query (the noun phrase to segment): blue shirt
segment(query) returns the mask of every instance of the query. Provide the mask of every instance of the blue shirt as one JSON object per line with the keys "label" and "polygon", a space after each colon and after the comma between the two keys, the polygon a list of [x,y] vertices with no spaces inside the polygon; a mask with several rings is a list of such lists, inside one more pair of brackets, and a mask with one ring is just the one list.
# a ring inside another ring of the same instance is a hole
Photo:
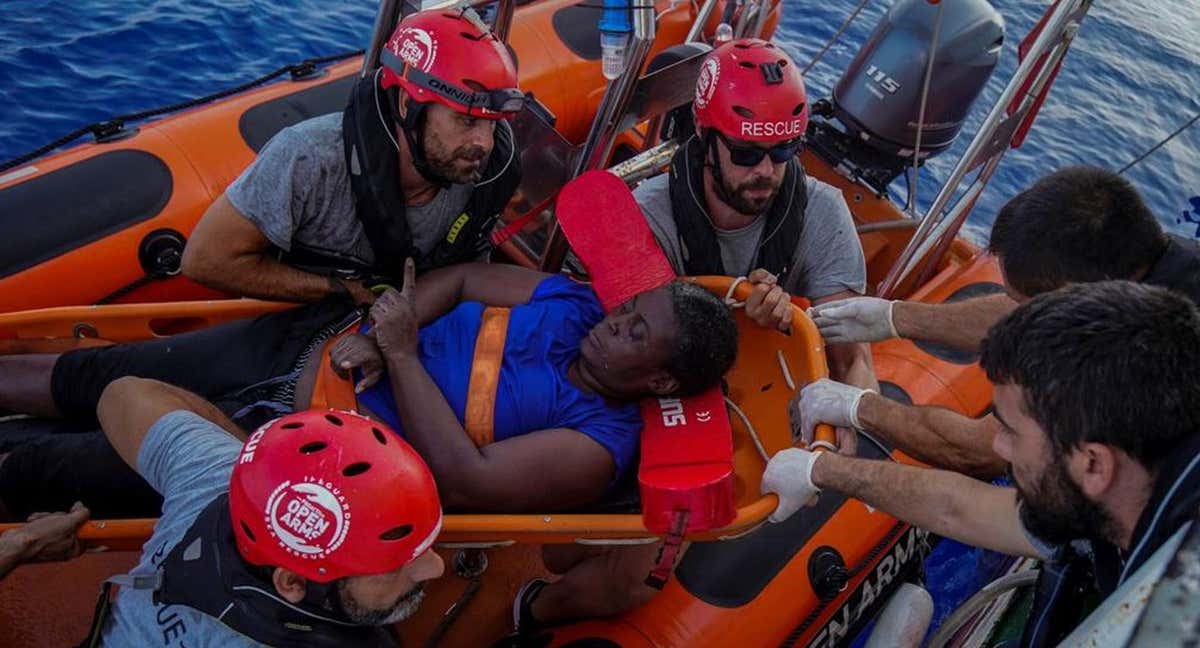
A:
{"label": "blue shirt", "polygon": [[[613,457],[619,478],[635,461],[642,422],[636,403],[612,404],[599,395],[584,391],[567,380],[567,369],[578,356],[581,341],[605,315],[591,288],[557,275],[541,281],[528,303],[512,307],[497,389],[494,420],[494,438],[498,441],[543,429],[567,428],[579,431],[604,447]],[[419,331],[419,359],[460,421],[463,422],[474,351],[484,305],[477,302],[465,302]],[[361,402],[403,435],[390,383],[385,379],[358,396]]]}
{"label": "blue shirt", "polygon": [[[202,510],[215,498],[228,490],[232,467],[243,444],[218,426],[191,412],[176,411],[166,414],[150,427],[137,454],[138,471],[164,499],[162,514],[143,550],[140,561],[131,573],[153,575],[167,555],[182,538]],[[261,645],[202,612],[183,605],[154,603],[151,590],[120,587],[102,636],[102,645],[113,647],[161,646],[171,648],[193,648]]]}

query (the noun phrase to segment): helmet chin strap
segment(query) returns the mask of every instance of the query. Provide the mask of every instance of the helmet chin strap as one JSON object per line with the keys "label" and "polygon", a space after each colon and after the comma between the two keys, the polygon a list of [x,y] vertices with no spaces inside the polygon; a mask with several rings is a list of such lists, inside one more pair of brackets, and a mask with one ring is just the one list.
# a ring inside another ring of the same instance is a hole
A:
{"label": "helmet chin strap", "polygon": [[713,189],[717,196],[726,206],[733,208],[732,198],[726,190],[724,180],[719,162],[719,152],[716,145],[716,137],[712,129],[707,129],[703,136],[703,142],[706,151],[705,166],[711,169],[713,177]]}
{"label": "helmet chin strap", "polygon": [[413,164],[416,169],[424,179],[442,189],[450,188],[452,181],[433,170],[429,164],[423,144],[423,131],[426,122],[425,118],[426,104],[413,101],[406,97],[406,113],[403,117],[399,117],[397,121],[407,142]]}

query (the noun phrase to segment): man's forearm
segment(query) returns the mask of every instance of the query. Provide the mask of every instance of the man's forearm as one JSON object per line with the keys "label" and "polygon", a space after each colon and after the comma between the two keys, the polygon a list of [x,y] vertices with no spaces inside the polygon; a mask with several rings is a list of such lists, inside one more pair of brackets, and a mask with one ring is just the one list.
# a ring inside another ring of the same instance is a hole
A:
{"label": "man's forearm", "polygon": [[862,388],[878,391],[879,387],[878,381],[874,371],[872,358],[869,345],[865,343],[846,343],[829,345],[826,350],[830,371],[830,377],[835,380]]}
{"label": "man's forearm", "polygon": [[33,539],[28,536],[19,528],[0,534],[0,581],[4,578],[7,574],[27,560],[34,543]]}
{"label": "man's forearm", "polygon": [[193,272],[192,279],[209,287],[239,295],[266,300],[305,303],[316,302],[342,289],[329,277],[313,274],[287,265],[273,258],[260,254],[245,254],[223,262],[208,264]]}
{"label": "man's forearm", "polygon": [[1013,555],[1038,555],[1025,536],[1021,527],[1012,490],[994,486],[950,471],[919,468],[890,461],[868,460],[847,457],[833,453],[824,453],[812,468],[812,483],[819,488],[839,492],[904,521],[943,536]]}
{"label": "man's forearm", "polygon": [[415,356],[403,355],[386,357],[389,376],[401,423],[408,441],[426,461],[437,483],[444,504],[450,508],[468,504],[471,478],[484,458],[467,435],[442,393]]}
{"label": "man's forearm", "polygon": [[986,335],[989,328],[1016,307],[1016,302],[1004,294],[997,294],[950,303],[929,304],[918,302],[895,302],[892,312],[893,323],[899,336],[908,339],[931,341],[968,351],[978,352],[982,340]]}
{"label": "man's forearm", "polygon": [[947,409],[930,406],[907,406],[877,394],[864,394],[857,411],[859,420],[867,430],[873,432],[915,459],[936,467],[963,473],[984,479],[992,479],[1004,473],[1005,463],[990,449],[995,429],[991,418],[973,419]]}

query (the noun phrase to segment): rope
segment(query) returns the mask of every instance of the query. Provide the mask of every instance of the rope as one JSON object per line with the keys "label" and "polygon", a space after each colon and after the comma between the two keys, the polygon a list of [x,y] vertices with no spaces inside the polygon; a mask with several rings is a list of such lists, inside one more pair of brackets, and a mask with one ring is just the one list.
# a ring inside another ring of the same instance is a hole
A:
{"label": "rope", "polygon": [[739,284],[747,280],[747,276],[739,276],[733,280],[724,297],[724,303],[732,309],[741,308],[745,306],[745,302],[741,302],[734,300],[732,296]]}
{"label": "rope", "polygon": [[1145,152],[1122,167],[1117,172],[1118,176],[1130,168],[1139,163],[1153,153],[1194,124],[1200,119],[1200,113],[1197,114],[1164,139],[1159,142]]}
{"label": "rope", "polygon": [[0,173],[17,167],[57,149],[90,132],[98,140],[120,133],[127,122],[138,121],[208,103],[234,95],[264,84],[286,73],[291,73],[293,79],[304,78],[314,73],[317,66],[361,55],[364,50],[357,50],[324,57],[306,59],[297,64],[285,65],[263,76],[243,84],[202,97],[144,111],[117,116],[79,128],[37,149],[0,163]]}
{"label": "rope", "polygon": [[827,52],[840,38],[846,30],[853,22],[857,16],[870,0],[861,0],[859,4],[842,24],[834,35],[814,57],[804,69],[801,76],[807,76],[808,73]]}
{"label": "rope", "polygon": [[930,42],[929,55],[925,71],[912,160],[912,172],[914,177],[911,187],[912,192],[908,202],[912,209],[910,216],[916,218],[917,196],[920,179],[919,172],[920,156],[924,121],[926,114],[927,99],[939,37],[945,3],[939,3],[936,14]]}
{"label": "rope", "polygon": [[749,418],[741,408],[727,396],[724,399],[728,407],[739,417],[746,428],[749,436],[754,444],[758,453],[764,462],[769,462],[771,457],[766,450]]}

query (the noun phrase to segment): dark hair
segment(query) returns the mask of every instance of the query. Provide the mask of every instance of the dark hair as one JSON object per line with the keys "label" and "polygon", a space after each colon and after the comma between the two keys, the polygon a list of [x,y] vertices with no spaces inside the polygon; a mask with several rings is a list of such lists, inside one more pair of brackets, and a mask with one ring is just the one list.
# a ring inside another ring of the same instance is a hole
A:
{"label": "dark hair", "polygon": [[1068,283],[1133,278],[1137,272],[1152,264],[1165,249],[1167,240],[1159,224],[1136,190],[1128,181],[1111,171],[1094,167],[1077,166],[1065,168],[1041,178],[1031,187],[1012,198],[1000,209],[991,232],[989,250],[998,256],[1008,285],[1025,296],[1032,296],[1058,288]]}
{"label": "dark hair", "polygon": [[1062,453],[1086,442],[1103,443],[1122,450],[1152,471],[1182,439],[1200,431],[1200,312],[1186,297],[1162,288],[1125,281],[1106,281],[1072,285],[1034,298],[992,327],[983,343],[981,363],[992,383],[1020,386],[1024,391],[1024,409],[1047,433],[1055,450]]}
{"label": "dark hair", "polygon": [[684,396],[696,394],[717,384],[734,363],[738,348],[738,331],[731,312],[721,299],[700,286],[682,281],[674,281],[667,286],[677,327],[674,348],[666,370],[679,382],[679,388],[675,395]]}

